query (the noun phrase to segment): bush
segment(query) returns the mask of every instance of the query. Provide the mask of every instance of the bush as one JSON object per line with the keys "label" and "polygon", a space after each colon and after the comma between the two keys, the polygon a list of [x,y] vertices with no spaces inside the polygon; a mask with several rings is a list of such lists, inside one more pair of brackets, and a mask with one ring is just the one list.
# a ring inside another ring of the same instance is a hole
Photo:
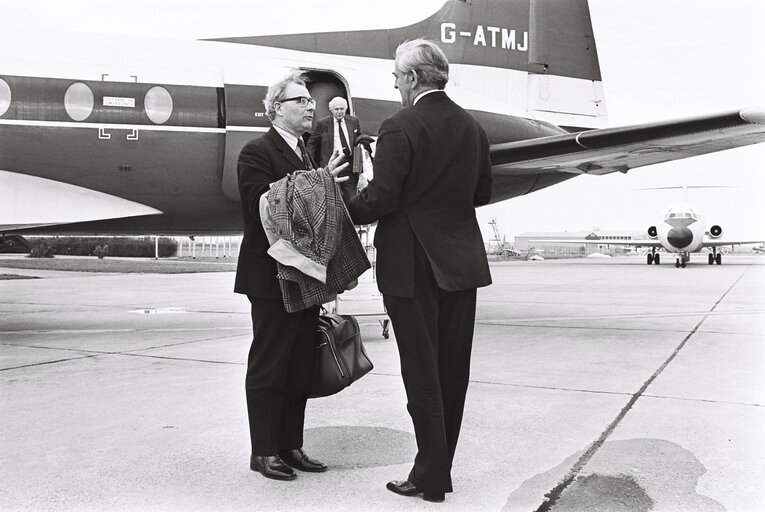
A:
{"label": "bush", "polygon": [[[155,237],[63,237],[45,237],[29,238],[33,244],[45,244],[51,249],[51,254],[83,256],[96,256],[100,259],[107,255],[119,257],[143,257],[150,258],[155,256]],[[170,257],[176,255],[178,246],[174,238],[159,237],[159,257]]]}
{"label": "bush", "polygon": [[35,244],[30,252],[29,257],[34,258],[54,258],[54,250],[47,242],[43,240]]}

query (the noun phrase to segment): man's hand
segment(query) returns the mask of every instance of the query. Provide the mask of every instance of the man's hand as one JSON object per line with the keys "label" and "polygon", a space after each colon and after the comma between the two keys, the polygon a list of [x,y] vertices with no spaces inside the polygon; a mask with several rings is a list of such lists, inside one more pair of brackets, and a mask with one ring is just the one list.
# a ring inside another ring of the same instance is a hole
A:
{"label": "man's hand", "polygon": [[340,177],[339,174],[346,170],[350,164],[347,161],[343,163],[346,158],[343,154],[336,150],[332,155],[330,159],[327,167],[327,171],[333,176],[336,183],[341,183],[346,181],[350,179],[349,176]]}

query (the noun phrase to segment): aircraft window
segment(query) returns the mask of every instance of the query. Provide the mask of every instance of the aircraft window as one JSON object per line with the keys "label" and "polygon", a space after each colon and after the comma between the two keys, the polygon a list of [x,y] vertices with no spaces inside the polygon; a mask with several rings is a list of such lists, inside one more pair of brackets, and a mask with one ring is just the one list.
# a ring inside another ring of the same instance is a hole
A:
{"label": "aircraft window", "polygon": [[173,108],[173,103],[171,95],[165,88],[158,86],[153,86],[146,94],[144,102],[145,111],[151,121],[157,124],[165,123],[171,116]]}
{"label": "aircraft window", "polygon": [[10,105],[11,99],[11,91],[9,86],[6,81],[0,78],[0,116],[4,115],[8,110]]}
{"label": "aircraft window", "polygon": [[67,113],[74,121],[81,121],[86,119],[92,113],[94,105],[94,96],[89,86],[81,82],[77,82],[70,85],[65,94],[64,105]]}

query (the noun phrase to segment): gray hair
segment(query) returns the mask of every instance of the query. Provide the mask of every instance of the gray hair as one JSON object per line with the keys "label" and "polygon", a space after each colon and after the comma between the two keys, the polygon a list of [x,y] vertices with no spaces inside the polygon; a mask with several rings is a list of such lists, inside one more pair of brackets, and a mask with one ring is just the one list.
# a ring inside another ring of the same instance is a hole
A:
{"label": "gray hair", "polygon": [[342,107],[347,109],[348,105],[347,101],[343,98],[338,96],[339,97],[335,97],[328,103],[329,109],[342,106]]}
{"label": "gray hair", "polygon": [[440,89],[444,89],[449,78],[449,63],[442,50],[432,42],[424,39],[417,39],[405,42],[397,47],[395,61],[395,65],[398,70],[404,73],[414,71],[422,84],[426,86],[434,86]]}
{"label": "gray hair", "polygon": [[283,98],[285,89],[292,83],[306,87],[305,76],[304,72],[297,70],[292,70],[280,80],[269,87],[266,95],[263,101],[266,110],[266,114],[272,122],[275,118],[275,109],[274,104]]}

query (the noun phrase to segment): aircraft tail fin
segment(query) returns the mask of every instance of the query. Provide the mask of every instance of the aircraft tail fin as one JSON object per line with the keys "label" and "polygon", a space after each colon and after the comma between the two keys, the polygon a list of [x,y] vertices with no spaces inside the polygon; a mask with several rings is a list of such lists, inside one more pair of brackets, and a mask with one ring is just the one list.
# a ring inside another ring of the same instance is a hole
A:
{"label": "aircraft tail fin", "polygon": [[[215,41],[274,47],[311,52],[393,60],[397,45],[405,41],[420,38],[430,39],[441,47],[462,84],[466,83],[477,92],[514,105],[513,110],[523,109],[540,118],[562,126],[581,127],[601,127],[605,125],[605,103],[603,98],[600,68],[587,0],[449,0],[433,15],[415,24],[398,28],[375,30],[222,38]],[[488,82],[488,90],[478,90],[472,85]],[[485,70],[484,74],[476,73],[477,69]],[[580,118],[591,118],[586,123]]]}

